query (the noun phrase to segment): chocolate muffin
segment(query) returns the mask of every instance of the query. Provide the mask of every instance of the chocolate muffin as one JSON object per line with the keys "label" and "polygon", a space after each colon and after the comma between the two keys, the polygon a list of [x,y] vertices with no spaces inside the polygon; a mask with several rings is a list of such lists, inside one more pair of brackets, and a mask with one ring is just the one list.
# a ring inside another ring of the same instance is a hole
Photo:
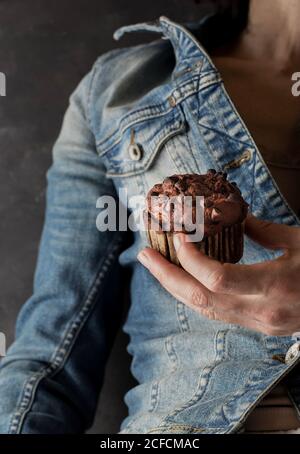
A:
{"label": "chocolate muffin", "polygon": [[[248,205],[244,200],[236,183],[227,181],[227,174],[210,169],[205,175],[191,174],[173,175],[164,179],[163,183],[154,185],[147,194],[146,201],[146,208],[144,212],[144,220],[150,246],[158,251],[175,264],[179,263],[173,243],[173,235],[181,231],[187,234],[193,234],[193,226],[197,225],[196,210],[196,196],[204,196],[203,219],[203,239],[195,244],[207,255],[222,262],[236,263],[240,260],[243,254],[244,228],[245,219],[247,215]],[[188,196],[190,202],[181,210],[176,210],[176,203],[182,203],[183,196]],[[172,203],[167,202],[172,199]]]}

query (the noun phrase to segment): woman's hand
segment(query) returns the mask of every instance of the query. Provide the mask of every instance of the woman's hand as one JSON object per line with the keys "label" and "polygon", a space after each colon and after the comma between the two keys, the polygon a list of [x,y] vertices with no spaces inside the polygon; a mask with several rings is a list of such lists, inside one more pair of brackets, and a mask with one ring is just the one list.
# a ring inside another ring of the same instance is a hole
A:
{"label": "woman's hand", "polygon": [[254,240],[264,246],[272,249],[283,248],[283,255],[272,261],[268,261],[251,265],[233,264],[223,264],[206,256],[197,249],[194,243],[186,241],[185,235],[180,233],[174,236],[174,246],[183,269],[171,263],[155,250],[148,248],[141,251],[138,256],[139,261],[157,278],[164,288],[176,298],[191,308],[210,319],[223,321],[236,324],[262,332],[268,335],[291,335],[296,331],[300,331],[300,228],[262,221],[249,214],[246,223],[246,233]]}

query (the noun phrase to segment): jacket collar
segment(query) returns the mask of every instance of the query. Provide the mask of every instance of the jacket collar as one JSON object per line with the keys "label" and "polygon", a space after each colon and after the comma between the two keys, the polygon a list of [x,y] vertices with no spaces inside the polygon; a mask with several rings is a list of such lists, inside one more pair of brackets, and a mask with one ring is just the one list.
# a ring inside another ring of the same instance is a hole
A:
{"label": "jacket collar", "polygon": [[181,66],[187,65],[186,64],[187,59],[191,65],[192,64],[202,60],[201,71],[217,71],[209,56],[201,43],[196,37],[203,35],[203,31],[208,28],[207,25],[209,21],[213,16],[211,15],[206,15],[198,21],[180,24],[172,20],[165,16],[161,16],[157,19],[153,21],[134,24],[120,27],[115,31],[113,36],[115,40],[119,40],[125,33],[138,32],[143,32],[147,31],[162,34],[164,39],[169,39],[173,46],[177,61],[176,70],[180,72]]}

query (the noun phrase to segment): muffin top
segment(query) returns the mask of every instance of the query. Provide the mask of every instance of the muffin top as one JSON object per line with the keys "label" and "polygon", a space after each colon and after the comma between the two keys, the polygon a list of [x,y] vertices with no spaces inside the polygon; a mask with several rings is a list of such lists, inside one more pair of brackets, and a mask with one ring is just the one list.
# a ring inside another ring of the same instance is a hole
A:
{"label": "muffin top", "polygon": [[[190,234],[192,228],[188,227],[189,221],[196,222],[196,196],[204,196],[204,235],[207,236],[213,235],[219,232],[225,227],[240,223],[245,219],[248,209],[248,205],[244,200],[238,187],[235,182],[230,183],[227,179],[227,174],[211,169],[204,175],[192,174],[173,175],[164,179],[161,184],[155,184],[149,191],[146,198],[146,222],[152,221],[151,228],[160,231],[182,231]],[[182,203],[182,196],[192,196],[188,198],[191,203],[186,205],[182,211],[176,209],[176,201]],[[174,203],[167,202],[171,197]],[[187,219],[187,223],[182,221]]]}

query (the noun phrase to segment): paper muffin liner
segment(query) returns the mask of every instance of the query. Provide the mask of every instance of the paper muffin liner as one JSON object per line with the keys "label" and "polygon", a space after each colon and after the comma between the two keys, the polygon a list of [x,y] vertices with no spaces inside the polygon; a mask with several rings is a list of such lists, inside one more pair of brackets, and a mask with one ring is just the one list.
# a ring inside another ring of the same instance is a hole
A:
{"label": "paper muffin liner", "polygon": [[[236,263],[243,257],[244,239],[244,231],[245,221],[241,222],[228,227],[224,227],[219,233],[204,238],[201,242],[195,243],[200,250],[208,256],[221,262],[225,263]],[[151,247],[159,252],[169,260],[177,265],[180,265],[173,242],[173,233],[153,230],[147,230],[148,241]]]}

